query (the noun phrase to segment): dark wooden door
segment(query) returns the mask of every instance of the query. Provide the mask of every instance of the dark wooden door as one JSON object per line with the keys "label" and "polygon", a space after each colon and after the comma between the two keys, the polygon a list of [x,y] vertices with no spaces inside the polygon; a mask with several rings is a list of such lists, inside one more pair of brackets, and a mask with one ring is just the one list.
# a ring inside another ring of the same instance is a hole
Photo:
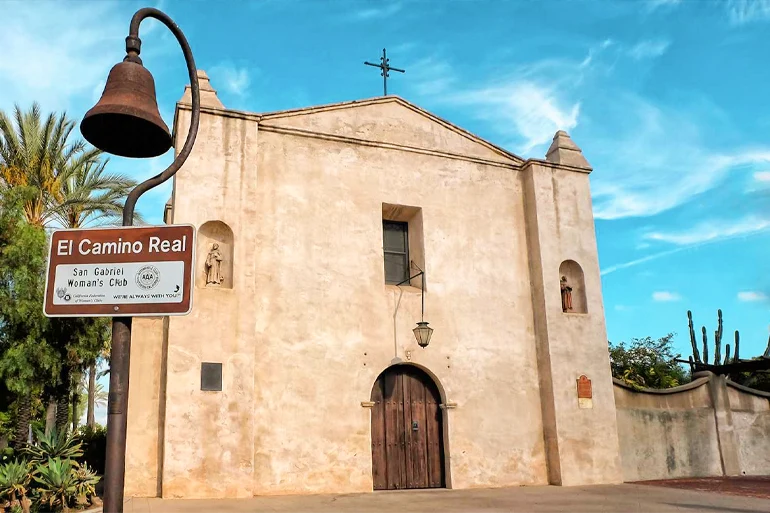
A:
{"label": "dark wooden door", "polygon": [[444,471],[443,434],[439,391],[432,379],[418,368],[407,365],[398,365],[385,370],[378,378],[372,390],[371,401],[375,403],[372,409],[372,453],[374,490],[424,488],[437,488],[445,486]]}

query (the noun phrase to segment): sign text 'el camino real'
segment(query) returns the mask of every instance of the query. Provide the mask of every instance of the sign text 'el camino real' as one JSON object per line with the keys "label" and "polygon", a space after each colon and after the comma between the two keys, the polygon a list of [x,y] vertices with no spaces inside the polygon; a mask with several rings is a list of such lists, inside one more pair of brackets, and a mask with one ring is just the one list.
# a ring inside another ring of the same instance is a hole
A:
{"label": "sign text 'el camino real'", "polygon": [[193,261],[195,246],[195,228],[187,225],[59,230],[53,232],[49,254],[44,311],[47,316],[150,316],[185,315],[191,310],[192,302]]}

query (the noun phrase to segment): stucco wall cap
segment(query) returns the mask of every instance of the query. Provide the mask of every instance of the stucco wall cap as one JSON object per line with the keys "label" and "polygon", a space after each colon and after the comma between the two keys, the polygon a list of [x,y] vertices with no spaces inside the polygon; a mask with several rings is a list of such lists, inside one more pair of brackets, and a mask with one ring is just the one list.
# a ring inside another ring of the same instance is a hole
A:
{"label": "stucco wall cap", "polygon": [[[212,87],[208,76],[204,70],[198,68],[197,73],[200,91],[200,101],[202,106],[218,109],[225,109],[224,105],[218,97],[216,90]],[[192,103],[191,88],[189,84],[184,87],[185,89],[183,95],[179,102],[186,103]]]}
{"label": "stucco wall cap", "polygon": [[567,132],[563,130],[558,130],[554,136],[551,144],[546,154],[546,160],[550,162],[577,167],[590,169],[591,167],[583,155],[581,149],[572,140]]}

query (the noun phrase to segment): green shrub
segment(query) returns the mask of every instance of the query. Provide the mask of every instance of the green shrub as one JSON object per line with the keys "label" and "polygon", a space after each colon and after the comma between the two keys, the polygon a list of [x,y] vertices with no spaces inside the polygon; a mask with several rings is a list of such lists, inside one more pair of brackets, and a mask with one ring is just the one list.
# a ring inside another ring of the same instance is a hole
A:
{"label": "green shrub", "polygon": [[0,464],[10,463],[14,458],[14,451],[12,447],[7,447],[0,450]]}
{"label": "green shrub", "polygon": [[69,433],[59,436],[54,428],[47,436],[44,432],[38,430],[36,433],[37,437],[37,443],[28,445],[25,449],[25,452],[33,464],[43,464],[49,460],[55,459],[68,460],[74,463],[79,458],[83,455],[82,447],[80,442],[74,434]]}
{"label": "green shrub", "polygon": [[100,475],[104,474],[106,447],[106,428],[102,426],[98,425],[94,429],[84,425],[79,431],[79,437],[82,442],[83,450],[83,456],[77,459],[81,463],[87,462],[94,471]]}
{"label": "green shrub", "polygon": [[93,469],[89,468],[87,464],[84,464],[78,468],[73,470],[75,482],[75,491],[78,505],[86,505],[96,494],[96,486],[100,480]]}
{"label": "green shrub", "polygon": [[25,513],[29,513],[30,502],[27,496],[28,488],[31,480],[34,476],[30,464],[25,461],[20,461],[16,461],[0,465],[0,505],[4,504],[7,500],[12,511],[15,509],[20,509]]}
{"label": "green shrub", "polygon": [[39,505],[50,508],[54,511],[63,511],[67,513],[71,504],[75,502],[77,491],[77,481],[75,471],[75,463],[70,459],[49,458],[47,463],[37,465],[33,478],[37,484],[35,488],[39,495]]}

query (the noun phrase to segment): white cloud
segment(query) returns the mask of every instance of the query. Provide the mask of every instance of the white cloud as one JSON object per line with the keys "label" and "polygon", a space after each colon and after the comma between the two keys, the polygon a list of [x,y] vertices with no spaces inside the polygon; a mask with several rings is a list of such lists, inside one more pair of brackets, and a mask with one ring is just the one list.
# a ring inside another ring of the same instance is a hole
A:
{"label": "white cloud", "polygon": [[436,55],[433,55],[413,61],[404,61],[408,64],[404,66],[409,74],[409,81],[413,83],[417,93],[422,96],[431,96],[445,93],[456,81],[455,75],[450,65],[447,61]]}
{"label": "white cloud", "polygon": [[757,21],[765,21],[770,20],[770,0],[729,0],[726,6],[730,23],[734,25],[742,25]]}
{"label": "white cloud", "polygon": [[590,47],[582,59],[548,58],[526,63],[507,70],[504,74],[495,73],[492,78],[465,85],[458,78],[447,61],[434,56],[406,64],[410,86],[415,92],[429,103],[464,108],[474,116],[490,123],[493,129],[507,139],[502,142],[517,153],[524,154],[535,151],[542,157],[557,130],[570,131],[578,125],[581,112],[581,103],[576,88],[588,75],[601,66],[599,57],[615,44],[611,39],[604,39]]}
{"label": "white cloud", "polygon": [[665,53],[670,45],[670,41],[659,39],[653,39],[641,41],[632,47],[628,52],[631,57],[637,60],[659,57]]}
{"label": "white cloud", "polygon": [[770,229],[770,219],[753,216],[749,216],[738,220],[726,221],[711,220],[699,224],[688,230],[679,232],[653,232],[645,234],[643,238],[672,244],[689,246],[707,242],[714,242],[744,236],[752,235]]}
{"label": "white cloud", "polygon": [[756,291],[742,291],[737,294],[738,300],[745,302],[751,302],[764,301],[768,299],[764,293]]}
{"label": "white cloud", "polygon": [[752,236],[767,231],[770,227],[770,219],[766,219],[750,216],[732,222],[718,221],[704,222],[687,231],[677,232],[654,232],[646,233],[643,237],[649,239],[676,245],[674,248],[644,256],[636,259],[602,268],[600,274],[605,275],[624,269],[632,267],[687,250],[735,238]]}
{"label": "white cloud", "polygon": [[493,121],[507,127],[509,132],[512,126],[523,139],[518,151],[524,155],[538,146],[549,143],[558,129],[569,131],[577,126],[580,112],[580,102],[571,103],[560,98],[554,87],[528,80],[516,80],[508,84],[471,90],[453,96],[453,101],[460,104],[472,105],[486,109],[493,114]]}
{"label": "white cloud", "polygon": [[676,293],[668,291],[657,291],[652,294],[653,300],[659,302],[672,302],[681,300],[681,296]]}
{"label": "white cloud", "polygon": [[357,10],[352,13],[351,17],[358,20],[374,20],[391,16],[402,10],[402,4],[399,2],[392,2],[382,7],[375,7]]}
{"label": "white cloud", "polygon": [[694,197],[715,187],[733,171],[749,169],[770,164],[770,149],[739,149],[731,153],[714,152],[703,139],[702,128],[715,119],[721,119],[721,113],[716,109],[712,112],[700,105],[701,111],[697,114],[671,107],[659,107],[638,96],[620,93],[609,99],[603,116],[606,124],[616,128],[592,137],[589,159],[595,168],[592,186],[595,218],[609,220],[630,217],[643,217],[655,215],[685,203]]}
{"label": "white cloud", "polygon": [[682,0],[647,0],[647,8],[650,10],[654,10],[658,8],[665,7],[671,7],[676,6],[680,4]]}
{"label": "white cloud", "polygon": [[643,257],[622,263],[609,266],[601,269],[600,274],[605,275],[624,269],[645,263],[688,249],[687,247],[679,247],[677,248],[656,253]]}
{"label": "white cloud", "polygon": [[71,96],[84,93],[90,101],[96,85],[104,81],[107,71],[125,56],[123,39],[126,34],[128,23],[117,16],[115,4],[110,2],[64,4],[59,2],[39,3],[3,2],[3,29],[0,33],[0,46],[3,50],[3,57],[0,61],[0,108],[8,109],[13,100],[24,108],[34,100],[38,100],[45,111],[71,108]]}
{"label": "white cloud", "polygon": [[224,62],[212,67],[208,73],[212,87],[217,90],[221,90],[225,92],[239,96],[246,95],[251,84],[251,78],[249,70],[245,67],[239,67],[229,62]]}
{"label": "white cloud", "polygon": [[760,182],[770,182],[770,171],[762,171],[760,172],[755,172],[753,175],[754,180]]}

